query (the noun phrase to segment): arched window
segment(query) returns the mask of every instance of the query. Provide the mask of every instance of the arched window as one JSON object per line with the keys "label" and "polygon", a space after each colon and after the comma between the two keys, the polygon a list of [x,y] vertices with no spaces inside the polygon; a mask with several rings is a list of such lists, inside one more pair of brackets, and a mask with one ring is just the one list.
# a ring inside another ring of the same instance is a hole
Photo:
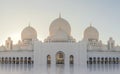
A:
{"label": "arched window", "polygon": [[117,65],[119,63],[119,59],[120,58],[116,57],[116,61]]}
{"label": "arched window", "polygon": [[2,63],[6,62],[4,61],[4,57],[2,57]]}
{"label": "arched window", "polygon": [[99,65],[100,61],[100,57],[97,58],[97,62]]}
{"label": "arched window", "polygon": [[74,56],[72,55],[71,54],[69,60],[70,58],[70,64],[74,64]]}
{"label": "arched window", "polygon": [[32,60],[30,56],[28,59],[28,64],[31,64]]}
{"label": "arched window", "polygon": [[19,57],[17,57],[16,60],[16,64],[19,64]]}
{"label": "arched window", "polygon": [[4,61],[4,57],[2,57],[2,63],[6,62]]}
{"label": "arched window", "polygon": [[6,65],[8,62],[8,58],[6,56],[5,61]]}
{"label": "arched window", "polygon": [[11,64],[11,57],[9,57],[9,64]]}
{"label": "arched window", "polygon": [[115,65],[116,62],[115,57],[113,57],[113,61],[112,61]]}
{"label": "arched window", "polygon": [[13,64],[15,64],[15,57],[13,57],[13,61],[12,59]]}
{"label": "arched window", "polygon": [[106,56],[105,60],[105,64],[109,63],[108,62],[108,58]]}
{"label": "arched window", "polygon": [[0,64],[2,61],[1,56],[0,58]]}
{"label": "arched window", "polygon": [[25,57],[24,60],[24,64],[27,64],[27,57]]}
{"label": "arched window", "polygon": [[104,57],[102,57],[101,60],[101,64],[105,63],[104,62]]}
{"label": "arched window", "polygon": [[91,58],[93,57],[89,57],[89,64],[92,64],[93,59]]}
{"label": "arched window", "polygon": [[93,63],[96,64],[96,57],[93,57]]}
{"label": "arched window", "polygon": [[22,65],[23,61],[23,57],[20,58],[20,62]]}
{"label": "arched window", "polygon": [[51,56],[49,55],[47,55],[47,64],[51,64]]}
{"label": "arched window", "polygon": [[113,62],[112,61],[111,57],[109,57],[109,63]]}

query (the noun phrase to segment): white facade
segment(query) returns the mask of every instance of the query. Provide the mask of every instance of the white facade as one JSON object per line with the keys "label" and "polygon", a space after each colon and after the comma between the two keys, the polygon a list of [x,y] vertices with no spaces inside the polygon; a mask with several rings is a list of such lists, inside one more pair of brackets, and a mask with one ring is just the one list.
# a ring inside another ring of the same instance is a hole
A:
{"label": "white facade", "polygon": [[47,56],[50,55],[51,57],[51,64],[55,65],[56,63],[56,54],[59,52],[63,52],[64,54],[64,63],[67,65],[69,65],[70,59],[70,55],[73,55],[74,57],[74,63],[77,64],[85,65],[87,60],[86,51],[86,46],[84,42],[82,43],[43,43],[35,42],[35,47],[34,45],[35,52],[34,53],[36,57],[34,57],[34,58],[36,62],[34,63],[39,64],[46,64],[47,62]]}
{"label": "white facade", "polygon": [[[29,26],[24,29],[21,34],[21,41],[17,42],[19,43],[15,45],[12,44],[12,41],[9,37],[6,41],[6,45],[0,47],[0,62],[3,63],[7,61],[8,62],[13,62],[16,58],[17,62],[23,60],[23,64],[26,60],[33,63],[35,63],[35,65],[47,65],[48,63],[53,65],[58,64],[63,64],[67,65],[72,64],[81,65],[85,65],[90,62],[96,61],[101,62],[101,57],[103,62],[107,62],[112,60],[112,63],[114,60],[118,60],[116,61],[119,62],[120,56],[120,48],[119,46],[115,46],[115,42],[111,37],[108,41],[108,43],[107,45],[103,44],[101,40],[99,40],[99,33],[96,28],[92,27],[94,26],[90,26],[84,30],[84,37],[82,41],[76,42],[76,40],[72,37],[71,32],[71,28],[69,23],[64,19],[59,16],[60,17],[56,19],[51,23],[49,31],[49,36],[42,42],[37,39],[37,32],[33,27]],[[27,58],[28,59],[25,59],[23,58]],[[91,59],[92,57],[92,61]]]}

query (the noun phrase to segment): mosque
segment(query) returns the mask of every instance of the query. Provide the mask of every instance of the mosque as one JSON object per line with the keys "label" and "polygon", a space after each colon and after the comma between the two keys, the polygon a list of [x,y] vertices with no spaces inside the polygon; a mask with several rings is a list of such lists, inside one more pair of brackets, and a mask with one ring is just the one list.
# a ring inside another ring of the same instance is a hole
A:
{"label": "mosque", "polygon": [[112,37],[109,38],[107,44],[103,44],[101,40],[99,38],[99,33],[97,29],[91,25],[86,28],[84,32],[84,36],[82,40],[78,42],[77,43],[75,39],[71,34],[71,27],[68,21],[63,18],[60,15],[58,18],[53,21],[50,25],[49,30],[49,36],[45,38],[44,42],[41,41],[37,39],[37,32],[33,27],[29,26],[25,27],[21,33],[21,39],[17,44],[13,45],[13,42],[10,37],[6,40],[5,45],[6,46],[0,46],[0,63],[3,64],[30,64],[43,65],[52,64],[54,65],[59,64],[63,64],[67,65],[72,64],[82,65],[89,64],[116,64],[120,63],[120,48],[119,46],[115,46],[115,42]]}

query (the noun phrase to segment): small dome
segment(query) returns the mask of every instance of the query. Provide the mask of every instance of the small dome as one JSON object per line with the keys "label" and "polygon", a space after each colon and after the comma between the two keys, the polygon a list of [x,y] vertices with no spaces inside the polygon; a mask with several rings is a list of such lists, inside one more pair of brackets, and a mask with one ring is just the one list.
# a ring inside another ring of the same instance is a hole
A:
{"label": "small dome", "polygon": [[68,34],[69,36],[71,33],[71,28],[69,23],[64,19],[60,17],[56,19],[51,23],[49,30],[51,36],[55,34],[56,30],[57,32],[60,27],[61,29],[62,30]]}
{"label": "small dome", "polygon": [[87,40],[97,40],[98,42],[99,38],[99,33],[96,28],[92,27],[94,26],[89,26],[89,27],[85,29],[84,34],[84,39]]}
{"label": "small dome", "polygon": [[28,40],[37,39],[37,33],[35,29],[33,27],[29,26],[25,28],[24,28],[22,32],[21,33],[21,39],[24,40]]}

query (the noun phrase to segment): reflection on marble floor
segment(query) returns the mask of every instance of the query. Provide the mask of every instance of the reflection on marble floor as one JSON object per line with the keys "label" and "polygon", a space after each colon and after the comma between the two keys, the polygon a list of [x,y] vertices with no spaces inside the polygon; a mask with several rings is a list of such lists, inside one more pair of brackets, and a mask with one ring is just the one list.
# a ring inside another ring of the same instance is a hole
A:
{"label": "reflection on marble floor", "polygon": [[33,64],[0,64],[0,71],[9,71],[7,72],[12,71],[31,71],[33,68]]}
{"label": "reflection on marble floor", "polygon": [[44,66],[40,66],[36,69],[35,70],[33,65],[23,64],[0,64],[0,74],[2,73],[3,74],[9,74],[7,73],[11,72],[11,74],[93,74],[107,72],[106,74],[112,73],[113,72],[114,74],[118,74],[119,71],[120,73],[120,64],[91,64],[93,65],[89,64],[87,66],[87,68],[85,72],[85,68],[77,65],[71,65],[67,66],[59,64],[55,66],[47,65],[46,67]]}
{"label": "reflection on marble floor", "polygon": [[119,71],[120,69],[120,64],[91,64],[93,65],[89,64],[87,66],[88,71],[93,71],[91,72],[96,71]]}

